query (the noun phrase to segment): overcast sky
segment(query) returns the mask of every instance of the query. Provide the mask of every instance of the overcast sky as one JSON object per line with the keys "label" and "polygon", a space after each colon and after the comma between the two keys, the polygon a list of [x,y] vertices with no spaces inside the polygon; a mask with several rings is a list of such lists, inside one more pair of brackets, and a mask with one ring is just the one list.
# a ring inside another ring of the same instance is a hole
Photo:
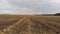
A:
{"label": "overcast sky", "polygon": [[43,14],[48,13],[48,14],[52,13],[56,13],[60,12],[60,0],[0,0],[0,14]]}

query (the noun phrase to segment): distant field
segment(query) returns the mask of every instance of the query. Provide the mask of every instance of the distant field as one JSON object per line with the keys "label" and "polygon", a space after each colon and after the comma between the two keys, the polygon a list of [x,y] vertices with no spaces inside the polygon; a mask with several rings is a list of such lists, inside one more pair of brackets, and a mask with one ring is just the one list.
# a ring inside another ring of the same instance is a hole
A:
{"label": "distant field", "polygon": [[31,16],[24,15],[26,16],[20,15],[22,16],[18,15],[7,15],[3,16],[5,15],[0,15],[0,34],[60,34],[60,16],[32,16],[30,15]]}

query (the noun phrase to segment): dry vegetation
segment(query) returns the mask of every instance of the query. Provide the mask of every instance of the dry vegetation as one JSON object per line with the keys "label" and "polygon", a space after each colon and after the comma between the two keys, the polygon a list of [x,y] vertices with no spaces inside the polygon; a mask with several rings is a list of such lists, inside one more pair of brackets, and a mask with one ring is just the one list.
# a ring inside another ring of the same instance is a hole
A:
{"label": "dry vegetation", "polygon": [[60,16],[17,16],[11,15],[13,16],[9,15],[11,16],[0,16],[0,34],[60,34]]}

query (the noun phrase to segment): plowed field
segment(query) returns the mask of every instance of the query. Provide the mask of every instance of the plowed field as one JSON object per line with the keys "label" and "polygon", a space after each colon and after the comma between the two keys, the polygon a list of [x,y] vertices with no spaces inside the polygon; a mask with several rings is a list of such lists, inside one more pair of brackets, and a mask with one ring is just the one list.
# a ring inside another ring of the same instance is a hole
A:
{"label": "plowed field", "polygon": [[60,34],[60,16],[0,16],[0,34]]}

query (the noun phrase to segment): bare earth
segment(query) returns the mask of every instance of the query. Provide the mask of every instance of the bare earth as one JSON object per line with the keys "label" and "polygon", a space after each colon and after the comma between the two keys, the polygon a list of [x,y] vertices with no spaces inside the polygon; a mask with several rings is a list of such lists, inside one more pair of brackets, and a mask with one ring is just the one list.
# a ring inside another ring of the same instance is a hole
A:
{"label": "bare earth", "polygon": [[22,16],[18,15],[4,15],[6,16],[2,15],[0,17],[0,34],[60,34],[60,16],[30,16],[26,15],[24,16],[20,15]]}

